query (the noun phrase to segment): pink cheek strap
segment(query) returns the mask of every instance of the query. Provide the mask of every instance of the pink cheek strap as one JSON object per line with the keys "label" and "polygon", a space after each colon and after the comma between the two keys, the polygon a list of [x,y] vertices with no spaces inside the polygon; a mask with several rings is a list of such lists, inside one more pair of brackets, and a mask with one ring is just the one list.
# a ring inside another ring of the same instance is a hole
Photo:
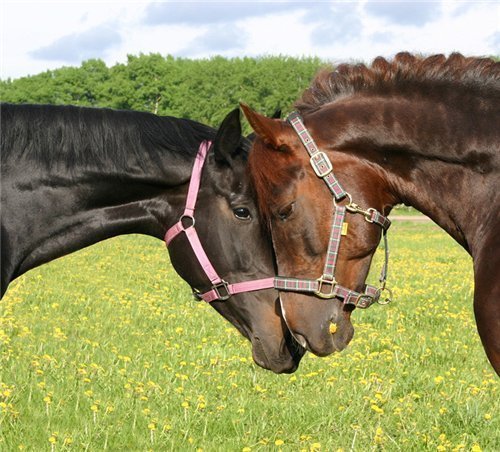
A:
{"label": "pink cheek strap", "polygon": [[[207,277],[212,284],[212,289],[204,293],[200,293],[196,292],[196,295],[205,301],[210,302],[216,300],[225,300],[234,294],[253,291],[270,288],[274,287],[275,278],[273,277],[229,284],[218,275],[205,252],[195,228],[194,212],[201,179],[201,174],[211,142],[207,141],[203,141],[200,145],[193,168],[184,212],[178,222],[168,229],[165,235],[165,240],[167,247],[175,237],[184,232],[198,261]],[[190,222],[185,227],[183,223]]]}

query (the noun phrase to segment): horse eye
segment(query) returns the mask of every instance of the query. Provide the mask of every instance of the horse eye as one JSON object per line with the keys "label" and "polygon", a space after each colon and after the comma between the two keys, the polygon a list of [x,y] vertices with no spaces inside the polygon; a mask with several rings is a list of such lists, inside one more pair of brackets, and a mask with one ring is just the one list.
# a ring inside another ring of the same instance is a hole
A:
{"label": "horse eye", "polygon": [[287,220],[290,215],[294,212],[295,206],[295,202],[292,202],[284,207],[278,211],[278,215],[280,219],[280,220],[284,221]]}
{"label": "horse eye", "polygon": [[251,219],[251,215],[249,210],[247,208],[243,207],[238,207],[240,208],[235,208],[233,211],[236,218],[242,220],[249,220]]}

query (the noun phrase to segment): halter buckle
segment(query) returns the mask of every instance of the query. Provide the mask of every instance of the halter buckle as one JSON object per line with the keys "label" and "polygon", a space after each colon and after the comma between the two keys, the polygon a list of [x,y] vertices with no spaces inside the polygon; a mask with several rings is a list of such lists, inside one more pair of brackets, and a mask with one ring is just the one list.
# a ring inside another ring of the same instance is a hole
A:
{"label": "halter buckle", "polygon": [[357,308],[365,309],[369,307],[374,301],[374,297],[368,294],[359,294],[356,299],[355,304]]}
{"label": "halter buckle", "polygon": [[310,158],[310,163],[314,171],[318,177],[323,178],[333,170],[332,164],[330,160],[326,154],[321,151],[314,153]]}
{"label": "halter buckle", "polygon": [[[320,298],[325,299],[330,299],[335,297],[336,296],[334,292],[337,282],[334,278],[332,279],[328,279],[324,278],[324,275],[322,276],[316,280],[318,284],[318,288],[314,292],[314,294]],[[323,292],[322,289],[324,285],[330,287],[329,292]]]}
{"label": "halter buckle", "polygon": [[[221,280],[221,282],[212,286],[212,290],[214,290],[217,296],[217,299],[221,301],[225,301],[231,297],[227,281]],[[222,288],[222,292],[221,294],[221,290]]]}

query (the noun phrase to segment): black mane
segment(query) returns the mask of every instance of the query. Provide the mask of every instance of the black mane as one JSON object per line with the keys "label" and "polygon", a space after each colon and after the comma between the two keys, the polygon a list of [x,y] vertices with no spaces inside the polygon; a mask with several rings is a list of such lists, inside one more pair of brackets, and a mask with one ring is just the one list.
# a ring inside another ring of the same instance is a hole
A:
{"label": "black mane", "polygon": [[0,104],[1,153],[2,165],[8,161],[12,163],[21,159],[28,159],[47,167],[57,164],[62,164],[68,167],[96,167],[113,165],[118,169],[127,169],[132,157],[135,162],[140,165],[150,162],[160,163],[164,152],[177,154],[183,158],[191,159],[196,153],[200,142],[205,139],[213,139],[216,131],[209,127],[191,120],[157,116],[149,113],[69,106]]}

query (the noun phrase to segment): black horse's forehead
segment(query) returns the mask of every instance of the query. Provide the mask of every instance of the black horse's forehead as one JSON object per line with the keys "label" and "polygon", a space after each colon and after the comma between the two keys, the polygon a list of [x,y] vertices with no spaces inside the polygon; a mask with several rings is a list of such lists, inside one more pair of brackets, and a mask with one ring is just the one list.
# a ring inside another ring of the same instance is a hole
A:
{"label": "black horse's forehead", "polygon": [[215,171],[211,171],[212,187],[216,195],[223,196],[231,200],[246,200],[246,202],[253,202],[251,186],[249,177],[245,161],[236,160],[231,167],[220,168],[216,168]]}

